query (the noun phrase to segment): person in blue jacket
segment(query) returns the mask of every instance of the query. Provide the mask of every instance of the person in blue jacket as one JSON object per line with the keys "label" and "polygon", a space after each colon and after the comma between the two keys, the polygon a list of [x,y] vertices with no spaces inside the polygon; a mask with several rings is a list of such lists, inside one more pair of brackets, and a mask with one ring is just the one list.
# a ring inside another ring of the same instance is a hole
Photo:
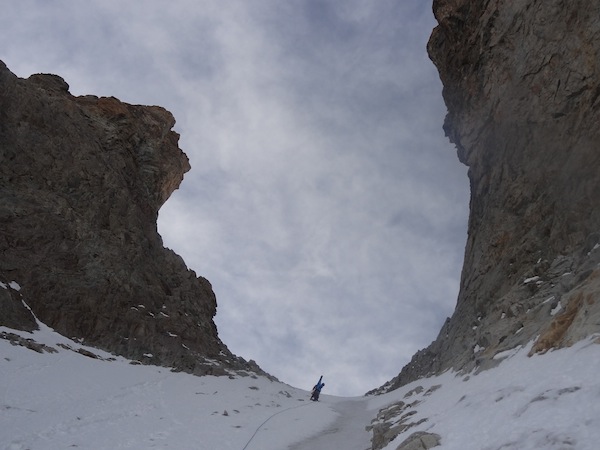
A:
{"label": "person in blue jacket", "polygon": [[323,375],[319,379],[319,380],[315,386],[313,388],[311,395],[310,400],[317,401],[319,400],[319,397],[321,390],[325,385],[326,384],[322,382]]}

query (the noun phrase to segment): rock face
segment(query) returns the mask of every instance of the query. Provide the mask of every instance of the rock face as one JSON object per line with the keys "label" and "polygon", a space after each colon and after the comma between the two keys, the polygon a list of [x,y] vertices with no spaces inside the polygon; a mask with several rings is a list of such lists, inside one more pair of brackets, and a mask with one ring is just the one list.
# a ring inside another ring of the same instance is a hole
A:
{"label": "rock face", "polygon": [[188,269],[180,257],[163,246],[156,225],[158,210],[180,183],[190,167],[186,156],[178,147],[178,134],[171,130],[176,120],[164,108],[124,104],[115,98],[73,97],[64,80],[54,75],[33,75],[27,79],[19,79],[0,62],[0,282],[0,325],[31,330],[36,323],[23,305],[23,300],[41,321],[67,336],[142,362],[164,365],[195,373],[218,373],[214,361],[237,366],[244,362],[231,354],[219,339],[212,319],[216,312],[216,299],[209,282]]}
{"label": "rock face", "polygon": [[434,0],[434,13],[439,23],[429,41],[428,52],[439,71],[448,112],[444,126],[447,136],[456,146],[460,160],[468,166],[471,189],[469,229],[459,296],[455,312],[429,347],[417,353],[399,376],[384,386],[383,390],[393,389],[422,376],[451,368],[467,370],[494,365],[493,355],[539,337],[532,351],[541,352],[553,347],[565,346],[600,330],[600,77],[600,4],[590,0]]}

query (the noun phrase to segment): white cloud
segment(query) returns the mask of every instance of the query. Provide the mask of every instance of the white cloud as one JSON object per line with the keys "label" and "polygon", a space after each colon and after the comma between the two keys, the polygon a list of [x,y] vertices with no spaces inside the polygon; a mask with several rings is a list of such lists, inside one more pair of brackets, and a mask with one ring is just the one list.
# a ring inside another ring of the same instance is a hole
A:
{"label": "white cloud", "polygon": [[359,394],[394,376],[414,352],[434,339],[456,300],[466,232],[468,180],[441,128],[445,112],[438,77],[424,50],[433,22],[430,5],[416,0],[400,2],[254,1],[174,1],[166,8],[163,2],[41,1],[11,2],[0,19],[0,38],[13,44],[0,50],[0,58],[21,77],[36,72],[54,72],[64,77],[75,94],[113,95],[130,103],[159,104],[174,112],[182,149],[189,155],[192,167],[181,187],[161,210],[159,225],[166,244],[184,257],[188,266],[211,281],[218,297],[217,323],[221,337],[234,353],[252,359],[284,381],[299,385],[321,373],[338,380],[338,393]]}

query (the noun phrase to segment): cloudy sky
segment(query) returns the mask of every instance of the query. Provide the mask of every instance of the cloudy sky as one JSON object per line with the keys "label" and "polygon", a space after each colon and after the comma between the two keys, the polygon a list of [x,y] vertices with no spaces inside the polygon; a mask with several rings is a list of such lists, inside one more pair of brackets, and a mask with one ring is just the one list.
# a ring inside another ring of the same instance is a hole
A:
{"label": "cloudy sky", "polygon": [[175,115],[182,148],[190,159],[192,169],[160,213],[159,228],[166,246],[181,254],[190,268],[211,281],[219,302],[216,321],[221,339],[237,355],[257,361],[262,368],[295,387],[309,388],[323,373],[328,394],[359,395],[394,377],[417,350],[431,343],[456,303],[465,242],[468,211],[468,178],[442,128],[445,112],[438,75],[424,48],[434,23],[429,0],[177,0],[167,1],[73,0],[22,0],[4,3],[0,21],[0,58],[21,78],[40,72],[60,74],[69,84],[74,95],[114,96],[129,103],[162,105]]}

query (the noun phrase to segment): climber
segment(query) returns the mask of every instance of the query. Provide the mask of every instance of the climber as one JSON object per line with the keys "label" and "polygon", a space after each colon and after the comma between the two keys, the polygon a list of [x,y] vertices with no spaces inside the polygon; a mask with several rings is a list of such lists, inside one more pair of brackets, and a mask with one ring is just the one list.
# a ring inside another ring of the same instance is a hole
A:
{"label": "climber", "polygon": [[311,395],[310,400],[317,401],[319,400],[319,397],[321,390],[325,385],[326,384],[321,382],[323,377],[322,374],[317,383],[313,388]]}

